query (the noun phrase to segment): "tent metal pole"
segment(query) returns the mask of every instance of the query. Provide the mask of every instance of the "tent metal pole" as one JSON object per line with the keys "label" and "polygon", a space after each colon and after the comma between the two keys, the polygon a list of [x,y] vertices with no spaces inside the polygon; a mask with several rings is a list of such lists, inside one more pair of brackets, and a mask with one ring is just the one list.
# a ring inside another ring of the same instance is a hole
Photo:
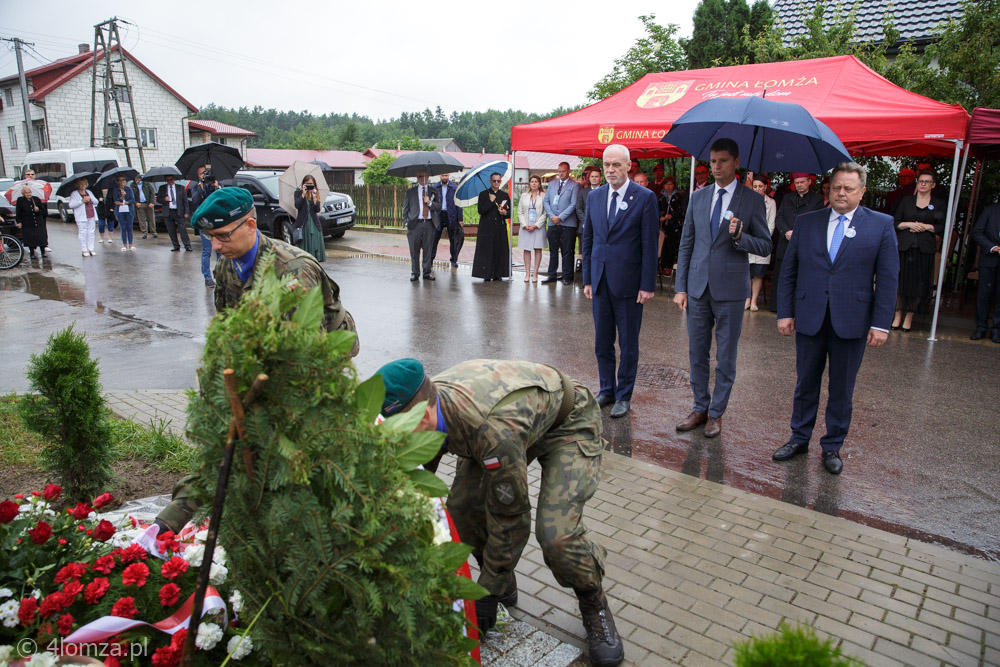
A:
{"label": "tent metal pole", "polygon": [[508,192],[511,209],[511,216],[508,221],[507,227],[508,245],[508,277],[513,282],[513,228],[515,221],[513,187],[516,176],[516,151],[512,150],[510,154],[511,176],[508,182]]}
{"label": "tent metal pole", "polygon": [[[961,192],[964,182],[964,177],[971,146],[972,145],[968,144],[964,147],[962,160],[958,175],[956,194],[953,210],[951,212],[952,218],[957,220],[957,212],[959,207]],[[959,261],[961,258],[962,250],[961,238],[956,243],[956,249]],[[958,273],[962,267],[961,262],[956,263],[956,280],[952,282],[957,284]],[[968,227],[968,220],[965,226]],[[942,261],[945,259],[942,254]]]}
{"label": "tent metal pole", "polygon": [[691,157],[691,168],[690,172],[689,193],[689,197],[694,191],[695,179],[696,159],[693,154]]}
{"label": "tent metal pole", "polygon": [[942,256],[937,281],[938,289],[936,294],[931,331],[928,340],[933,342],[937,340],[936,332],[939,316],[941,298],[943,290],[945,270],[948,262],[951,232],[953,227],[954,211],[957,198],[957,184],[959,164],[959,160],[964,144],[964,140],[953,140],[955,144],[951,181],[945,228],[943,237]]}

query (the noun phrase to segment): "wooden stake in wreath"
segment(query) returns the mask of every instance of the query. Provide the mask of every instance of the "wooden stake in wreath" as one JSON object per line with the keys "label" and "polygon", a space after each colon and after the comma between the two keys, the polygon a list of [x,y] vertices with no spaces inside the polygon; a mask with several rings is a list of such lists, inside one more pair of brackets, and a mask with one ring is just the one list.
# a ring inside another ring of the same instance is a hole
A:
{"label": "wooden stake in wreath", "polygon": [[[198,582],[184,648],[181,659],[181,666],[187,667],[191,665],[205,597],[209,583],[210,572],[225,500],[236,440],[245,443],[245,429],[244,424],[245,410],[250,407],[268,378],[267,374],[259,374],[242,400],[239,398],[234,370],[227,368],[222,372],[233,415],[230,421],[212,508],[202,563],[199,571]],[[252,451],[242,446],[241,451],[248,475],[252,480],[254,475]]]}

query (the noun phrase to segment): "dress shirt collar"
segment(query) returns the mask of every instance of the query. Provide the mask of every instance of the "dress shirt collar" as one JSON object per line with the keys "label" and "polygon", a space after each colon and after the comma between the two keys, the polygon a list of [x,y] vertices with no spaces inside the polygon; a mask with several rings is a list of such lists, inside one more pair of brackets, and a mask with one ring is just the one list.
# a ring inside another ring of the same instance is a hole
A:
{"label": "dress shirt collar", "polygon": [[720,190],[724,191],[727,195],[731,196],[734,192],[736,187],[737,182],[735,178],[728,185],[723,188],[717,183],[714,184],[713,201],[719,194]]}
{"label": "dress shirt collar", "polygon": [[[856,208],[844,214],[842,214],[846,217],[845,226],[850,226],[858,208]],[[830,216],[828,222],[835,224],[841,214],[830,208]]]}

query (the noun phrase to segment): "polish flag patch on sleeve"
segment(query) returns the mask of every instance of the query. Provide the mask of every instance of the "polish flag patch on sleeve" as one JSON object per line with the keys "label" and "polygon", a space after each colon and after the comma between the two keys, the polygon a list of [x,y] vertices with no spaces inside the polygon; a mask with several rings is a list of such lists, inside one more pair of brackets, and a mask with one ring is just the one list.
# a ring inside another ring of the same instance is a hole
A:
{"label": "polish flag patch on sleeve", "polygon": [[500,469],[501,465],[498,457],[492,457],[483,460],[482,463],[486,470],[493,470]]}

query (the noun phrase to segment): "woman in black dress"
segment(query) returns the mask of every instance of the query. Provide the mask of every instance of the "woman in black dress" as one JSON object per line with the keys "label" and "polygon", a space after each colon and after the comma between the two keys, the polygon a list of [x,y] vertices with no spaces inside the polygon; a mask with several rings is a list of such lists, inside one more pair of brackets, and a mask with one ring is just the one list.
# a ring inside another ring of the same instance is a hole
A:
{"label": "woman in black dress", "polygon": [[491,188],[480,193],[477,206],[480,217],[473,264],[472,276],[488,281],[501,279],[510,276],[510,255],[505,221],[511,217],[510,197],[500,189],[502,177],[495,173],[491,178]]}
{"label": "woman in black dress", "polygon": [[46,257],[45,249],[46,245],[47,233],[45,222],[46,211],[44,205],[38,197],[33,195],[31,188],[25,184],[22,189],[22,195],[16,199],[15,214],[16,222],[21,231],[22,244],[29,249],[29,257],[34,259],[36,247],[40,249],[42,258]]}
{"label": "woman in black dress", "polygon": [[911,330],[914,312],[924,313],[929,296],[938,235],[943,235],[946,203],[932,196],[932,191],[936,184],[936,177],[933,171],[921,170],[917,177],[916,194],[902,197],[896,210],[895,217],[900,258],[900,270],[897,305],[892,327],[907,332]]}

